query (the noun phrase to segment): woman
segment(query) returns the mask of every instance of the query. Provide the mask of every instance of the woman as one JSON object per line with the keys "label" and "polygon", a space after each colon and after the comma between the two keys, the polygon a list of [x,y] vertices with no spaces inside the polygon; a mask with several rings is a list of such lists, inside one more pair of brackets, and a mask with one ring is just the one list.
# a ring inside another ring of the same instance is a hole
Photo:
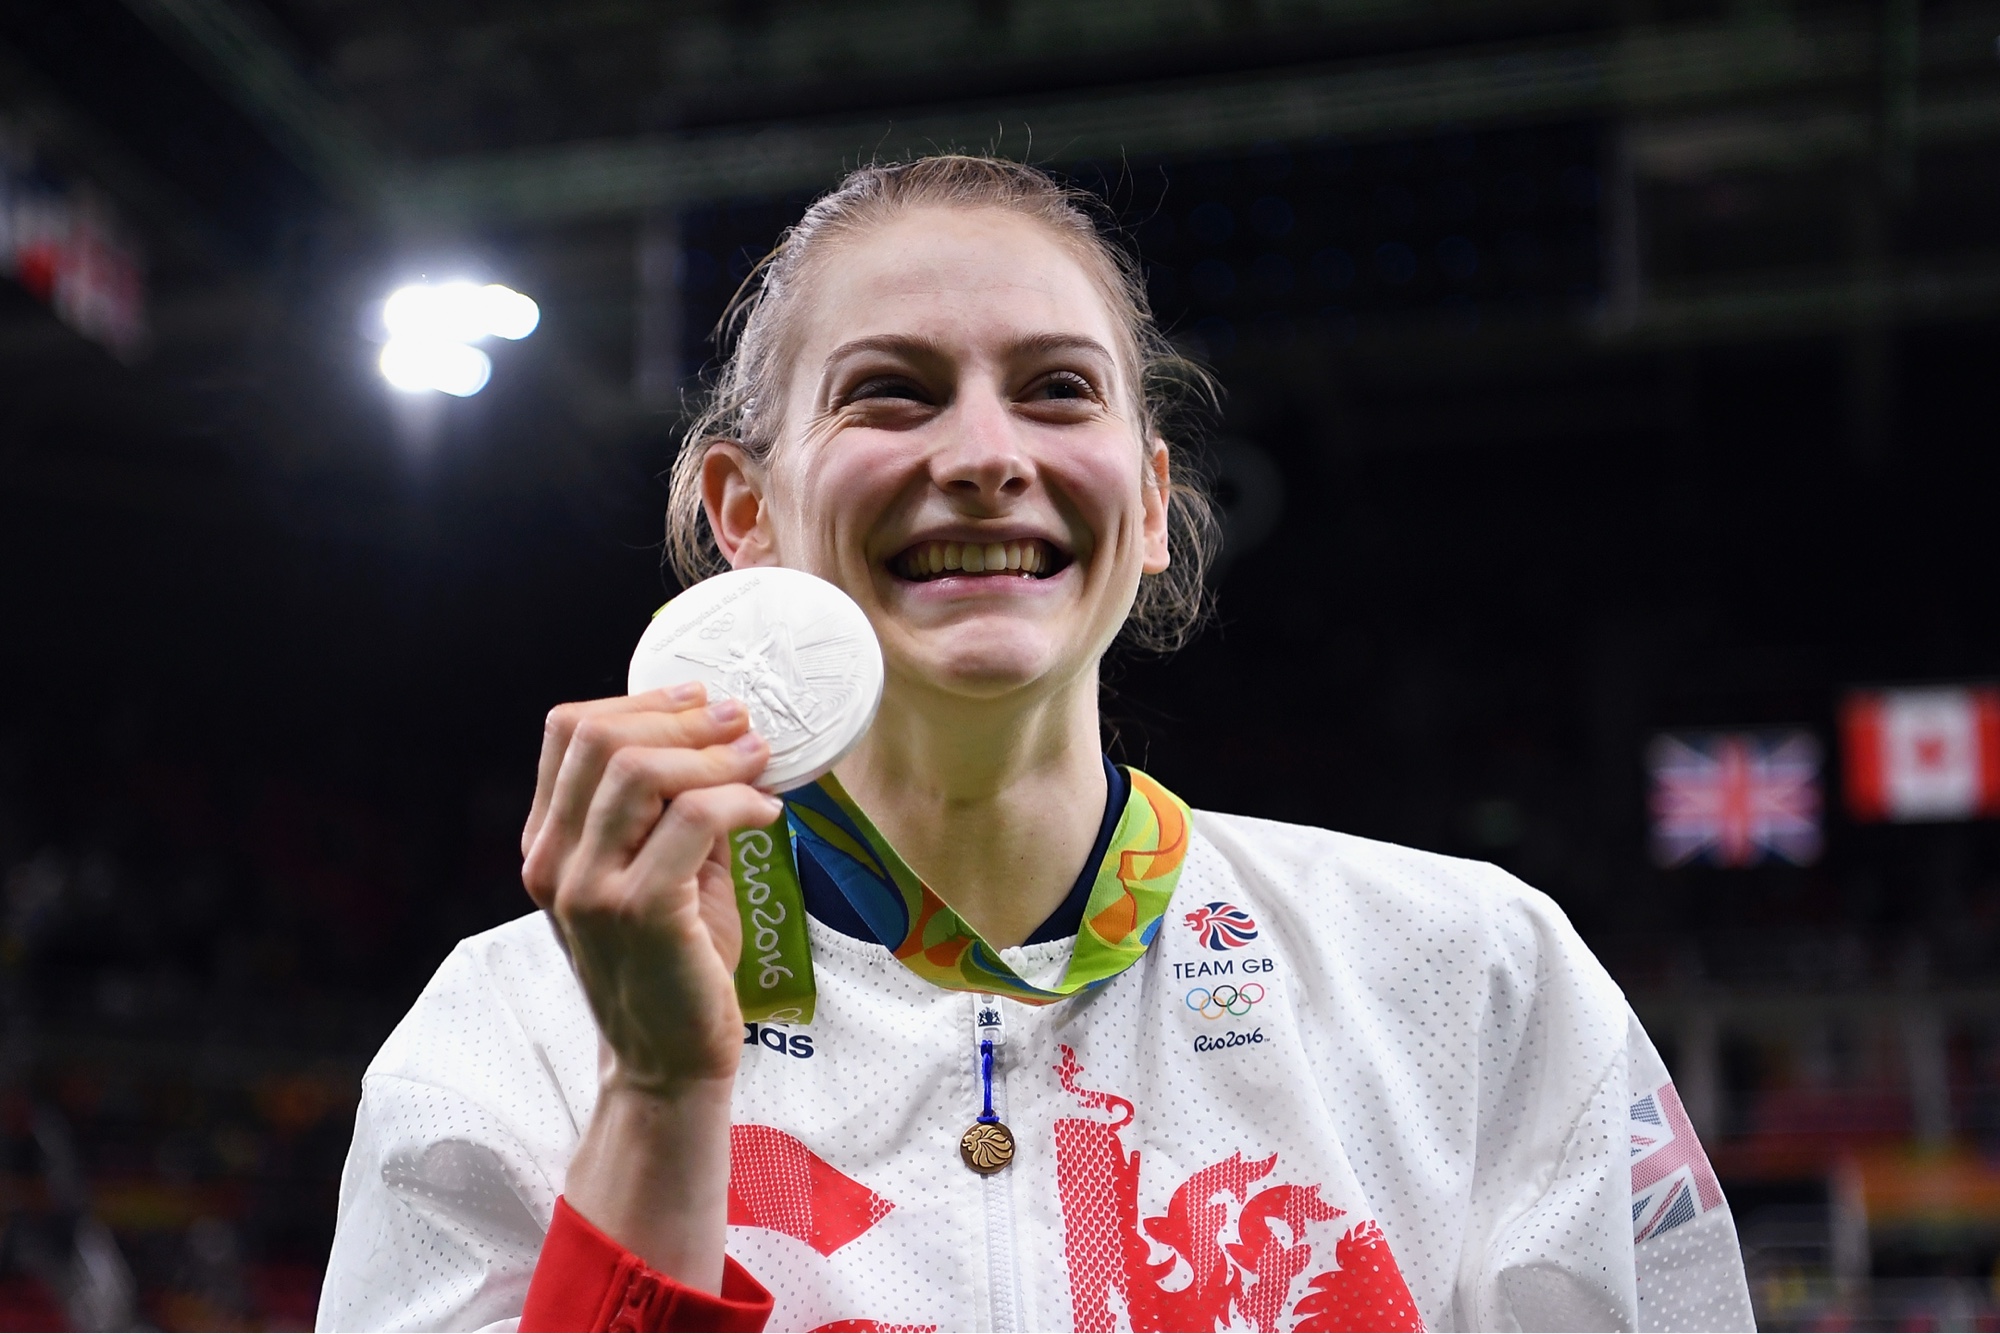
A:
{"label": "woman", "polygon": [[[537,913],[462,943],[368,1070],[320,1315],[321,1327],[974,1329],[1749,1328],[1750,1313],[1731,1217],[1659,1060],[1616,988],[1550,901],[1495,869],[1311,829],[1188,810],[1158,783],[1101,755],[1098,662],[1119,635],[1171,643],[1195,618],[1207,509],[1177,478],[1161,419],[1176,362],[1151,323],[1134,269],[1077,200],[1035,170],[987,158],[944,156],[859,170],[809,210],[762,270],[713,404],[676,464],[669,543],[686,579],[726,566],[790,565],[835,582],[863,607],[882,643],[888,682],[877,722],[832,778],[780,802],[749,786],[769,754],[739,704],[690,689],[568,705],[552,713],[522,849]],[[790,812],[818,999],[810,1024],[744,1023],[731,980],[743,939],[729,873],[729,836]],[[1252,701],[1217,699],[1246,729],[1271,725]],[[860,840],[852,857],[830,846],[815,810]]]}

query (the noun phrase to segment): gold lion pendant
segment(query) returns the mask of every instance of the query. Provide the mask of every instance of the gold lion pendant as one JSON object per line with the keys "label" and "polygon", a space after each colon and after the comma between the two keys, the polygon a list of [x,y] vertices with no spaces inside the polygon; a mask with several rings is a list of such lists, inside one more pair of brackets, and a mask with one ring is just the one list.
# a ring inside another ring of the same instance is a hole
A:
{"label": "gold lion pendant", "polygon": [[960,1149],[962,1158],[966,1166],[976,1173],[983,1175],[992,1175],[1007,1167],[1014,1157],[1015,1143],[1010,1130],[1003,1124],[996,1122],[975,1122],[961,1138]]}

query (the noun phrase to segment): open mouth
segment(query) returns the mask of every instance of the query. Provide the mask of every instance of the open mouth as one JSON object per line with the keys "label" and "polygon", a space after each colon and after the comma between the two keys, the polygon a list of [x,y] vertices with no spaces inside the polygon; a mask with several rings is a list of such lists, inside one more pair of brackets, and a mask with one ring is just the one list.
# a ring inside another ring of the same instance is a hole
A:
{"label": "open mouth", "polygon": [[1041,538],[1000,542],[923,541],[915,544],[889,561],[891,571],[902,578],[922,582],[953,576],[1011,577],[1041,579],[1050,577],[1069,563],[1069,557]]}

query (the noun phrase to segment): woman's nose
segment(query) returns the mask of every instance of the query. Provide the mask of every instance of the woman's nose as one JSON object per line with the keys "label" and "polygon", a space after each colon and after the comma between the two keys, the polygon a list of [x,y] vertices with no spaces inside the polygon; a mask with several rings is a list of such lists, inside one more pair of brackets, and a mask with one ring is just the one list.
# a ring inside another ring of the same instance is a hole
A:
{"label": "woman's nose", "polygon": [[944,420],[945,438],[933,460],[933,477],[943,490],[963,498],[993,501],[1018,496],[1030,487],[1033,467],[1018,433],[1018,426],[1002,396],[993,390],[962,391]]}

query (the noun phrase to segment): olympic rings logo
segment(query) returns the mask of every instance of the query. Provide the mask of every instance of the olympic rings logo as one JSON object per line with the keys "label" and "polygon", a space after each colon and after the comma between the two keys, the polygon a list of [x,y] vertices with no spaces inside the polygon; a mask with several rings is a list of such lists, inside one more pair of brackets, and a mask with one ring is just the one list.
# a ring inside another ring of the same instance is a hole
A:
{"label": "olympic rings logo", "polygon": [[1214,1020],[1227,1015],[1240,1017],[1265,998],[1265,990],[1260,983],[1250,982],[1240,988],[1230,984],[1223,984],[1212,989],[1200,987],[1193,988],[1186,994],[1185,1004],[1205,1019]]}

